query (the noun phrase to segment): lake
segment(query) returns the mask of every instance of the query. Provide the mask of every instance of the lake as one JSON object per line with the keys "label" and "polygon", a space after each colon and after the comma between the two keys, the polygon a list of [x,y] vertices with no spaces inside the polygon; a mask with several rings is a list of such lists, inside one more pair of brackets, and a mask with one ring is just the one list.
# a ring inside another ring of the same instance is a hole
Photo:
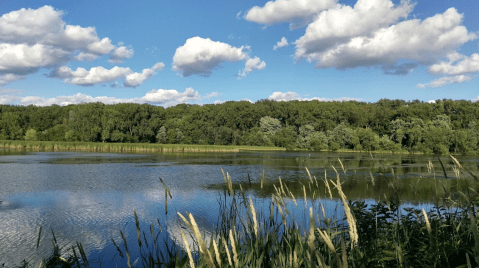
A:
{"label": "lake", "polygon": [[[302,184],[306,188],[310,182],[306,169],[324,186],[322,178],[336,179],[335,166],[344,181],[343,189],[348,199],[363,200],[370,204],[387,198],[391,193],[390,182],[395,181],[402,201],[410,205],[422,207],[428,206],[437,199],[437,189],[467,189],[467,180],[457,180],[453,162],[447,155],[440,158],[445,166],[447,180],[438,159],[434,156],[414,155],[290,152],[191,153],[163,154],[150,155],[64,152],[20,152],[0,150],[0,264],[5,263],[7,267],[19,264],[24,258],[35,263],[52,250],[53,231],[58,244],[65,248],[72,247],[77,241],[82,243],[90,259],[102,259],[104,267],[126,266],[110,239],[121,242],[120,229],[124,232],[129,245],[137,242],[133,210],[137,213],[142,230],[149,230],[150,223],[159,229],[158,220],[166,231],[161,234],[177,241],[181,225],[175,212],[192,213],[204,231],[212,230],[218,216],[218,198],[225,193],[224,181],[221,168],[231,176],[236,190],[240,187],[249,195],[259,201],[270,198],[280,177],[297,198],[298,210],[305,207]],[[333,189],[331,194],[324,188],[325,192],[318,193],[328,215],[341,217],[341,206]],[[477,174],[479,163],[478,157],[456,157],[464,167]],[[165,190],[158,177],[161,177],[172,193],[173,198],[168,201],[168,214],[165,213]],[[41,225],[42,233],[38,249],[36,243]],[[306,203],[319,198],[308,194]],[[430,160],[433,165],[432,169],[427,168]],[[261,178],[265,179],[261,188]]]}

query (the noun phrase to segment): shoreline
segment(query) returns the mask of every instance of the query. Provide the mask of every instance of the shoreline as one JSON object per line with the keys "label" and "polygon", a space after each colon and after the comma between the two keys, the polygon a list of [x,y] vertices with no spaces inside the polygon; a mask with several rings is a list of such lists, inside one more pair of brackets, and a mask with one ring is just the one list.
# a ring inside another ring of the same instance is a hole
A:
{"label": "shoreline", "polygon": [[0,149],[26,150],[37,151],[47,151],[51,152],[60,151],[73,151],[96,152],[136,153],[159,153],[182,152],[229,152],[252,151],[286,151],[286,149],[281,147],[240,146],[212,145],[173,144],[130,143],[107,143],[85,142],[72,142],[50,141],[31,141],[9,140],[0,140]]}

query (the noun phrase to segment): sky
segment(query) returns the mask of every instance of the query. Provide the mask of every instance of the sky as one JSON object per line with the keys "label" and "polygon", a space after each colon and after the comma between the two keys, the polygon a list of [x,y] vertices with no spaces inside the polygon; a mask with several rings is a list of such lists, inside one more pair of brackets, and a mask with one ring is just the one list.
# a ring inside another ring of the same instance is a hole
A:
{"label": "sky", "polygon": [[49,106],[96,102],[108,104],[125,103],[145,103],[167,107],[182,103],[207,104],[246,100],[253,102],[264,99],[280,101],[301,100],[375,102],[383,98],[394,99],[430,101],[446,99],[479,101],[479,2],[472,0],[409,0],[351,0],[197,1],[185,0],[177,1],[121,0],[113,1],[12,1],[8,0],[0,2],[0,104]]}

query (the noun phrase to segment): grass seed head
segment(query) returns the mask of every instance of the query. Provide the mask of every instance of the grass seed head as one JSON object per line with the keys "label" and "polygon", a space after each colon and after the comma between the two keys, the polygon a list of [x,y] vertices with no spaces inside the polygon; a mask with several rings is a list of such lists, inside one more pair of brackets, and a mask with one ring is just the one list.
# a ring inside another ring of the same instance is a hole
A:
{"label": "grass seed head", "polygon": [[422,212],[425,219],[426,227],[428,234],[430,235],[432,234],[432,230],[430,224],[427,214],[424,209],[423,207]]}

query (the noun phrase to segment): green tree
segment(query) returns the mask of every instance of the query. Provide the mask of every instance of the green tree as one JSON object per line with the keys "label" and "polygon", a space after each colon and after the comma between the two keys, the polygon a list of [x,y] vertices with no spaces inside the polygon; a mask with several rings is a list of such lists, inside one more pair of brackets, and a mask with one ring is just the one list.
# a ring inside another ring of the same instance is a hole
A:
{"label": "green tree", "polygon": [[278,131],[281,129],[281,122],[277,119],[273,118],[269,116],[265,116],[267,117],[262,117],[260,120],[260,127],[263,133],[264,133],[268,136],[272,136]]}
{"label": "green tree", "polygon": [[[358,143],[354,141],[354,135],[353,130],[343,123],[337,125],[332,131],[328,131],[327,134],[328,140],[331,148],[332,143],[336,144],[341,148],[354,148],[354,145]],[[333,146],[336,147],[336,145]]]}
{"label": "green tree", "polygon": [[28,141],[33,141],[37,140],[37,134],[36,130],[32,129],[30,129],[26,131],[25,136],[25,140]]}
{"label": "green tree", "polygon": [[318,151],[328,149],[328,140],[326,135],[322,132],[315,132],[310,135],[306,138],[308,139],[310,144],[310,148],[314,150],[314,151]]}
{"label": "green tree", "polygon": [[1,116],[0,125],[2,137],[5,139],[9,139],[14,140],[23,138],[23,131],[21,127],[20,128],[20,123],[19,121],[20,117],[18,113],[14,112],[2,112]]}
{"label": "green tree", "polygon": [[168,134],[167,136],[167,131],[165,127],[166,126],[162,126],[159,130],[156,136],[156,139],[158,143],[164,144],[167,142]]}
{"label": "green tree", "polygon": [[387,151],[395,152],[400,151],[401,147],[400,144],[396,143],[392,140],[386,135],[383,135],[378,141],[378,145],[380,149]]}
{"label": "green tree", "polygon": [[123,142],[124,140],[125,135],[120,131],[118,130],[114,130],[111,134],[111,138],[110,136],[111,141],[116,142]]}
{"label": "green tree", "polygon": [[280,147],[284,147],[288,150],[292,150],[295,148],[295,144],[297,137],[296,129],[292,126],[287,126],[276,132],[274,137],[275,143],[275,145]]}
{"label": "green tree", "polygon": [[362,149],[368,151],[372,151],[378,148],[379,146],[379,140],[378,135],[368,128],[364,129],[360,128],[356,130],[356,134],[357,136]]}
{"label": "green tree", "polygon": [[77,139],[77,138],[73,130],[69,130],[71,131],[67,131],[65,134],[65,137],[64,137],[66,141],[76,141]]}

